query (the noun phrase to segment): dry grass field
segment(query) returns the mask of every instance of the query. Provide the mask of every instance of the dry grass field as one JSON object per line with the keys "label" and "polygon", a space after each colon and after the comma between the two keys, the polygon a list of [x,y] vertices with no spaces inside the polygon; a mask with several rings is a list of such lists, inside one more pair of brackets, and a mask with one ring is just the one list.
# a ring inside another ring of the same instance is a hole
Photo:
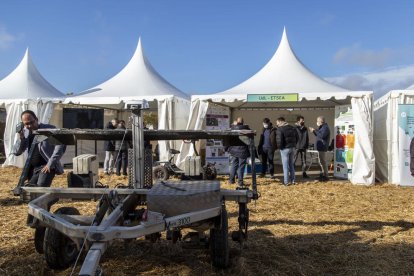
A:
{"label": "dry grass field", "polygon": [[[238,244],[231,241],[230,261],[232,266],[225,270],[217,270],[210,265],[208,251],[200,249],[183,249],[180,244],[172,244],[164,240],[154,243],[142,240],[130,242],[127,246],[121,241],[115,242],[105,254],[100,263],[106,275],[314,275],[414,275],[414,189],[383,185],[369,187],[352,185],[346,182],[337,182],[319,183],[311,181],[288,187],[281,186],[278,182],[267,179],[258,179],[258,185],[261,197],[258,201],[250,204],[251,216],[249,239],[241,249]],[[72,270],[54,271],[47,268],[42,256],[36,253],[33,244],[33,229],[26,227],[27,205],[11,195],[10,191],[17,182],[20,170],[11,168],[0,169],[0,275],[69,275]],[[231,230],[236,228],[236,204],[228,203]],[[100,175],[102,183],[112,185],[127,180],[120,177]],[[91,213],[95,208],[96,202],[83,202],[79,204],[81,213]],[[66,175],[56,177],[53,186],[65,186]],[[227,184],[225,179],[221,179],[223,188],[234,188]]]}

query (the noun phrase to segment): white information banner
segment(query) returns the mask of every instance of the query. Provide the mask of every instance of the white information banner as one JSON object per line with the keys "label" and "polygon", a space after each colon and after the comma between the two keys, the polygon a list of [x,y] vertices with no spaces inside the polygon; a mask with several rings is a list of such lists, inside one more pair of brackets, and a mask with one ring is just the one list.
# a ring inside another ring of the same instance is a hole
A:
{"label": "white information banner", "polygon": [[353,120],[351,105],[347,106],[339,106],[335,107],[335,119],[334,140],[335,138],[334,147],[334,176],[338,178],[346,179],[350,179],[352,172],[353,155],[354,151],[355,137],[355,128]]}
{"label": "white information banner", "polygon": [[398,106],[399,136],[399,153],[400,181],[400,185],[405,186],[414,186],[414,105],[410,104],[402,104]]}

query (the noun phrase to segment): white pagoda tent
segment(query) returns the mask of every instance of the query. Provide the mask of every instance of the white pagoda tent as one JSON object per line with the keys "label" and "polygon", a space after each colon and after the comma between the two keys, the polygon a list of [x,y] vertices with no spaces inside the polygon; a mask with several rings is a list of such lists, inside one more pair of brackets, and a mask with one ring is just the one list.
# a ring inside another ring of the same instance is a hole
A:
{"label": "white pagoda tent", "polygon": [[4,135],[4,141],[5,153],[7,158],[3,166],[11,165],[21,167],[23,167],[26,155],[16,156],[10,153],[16,138],[15,127],[21,119],[20,116],[24,110],[29,109],[35,112],[38,118],[40,123],[48,123],[51,117],[55,105],[63,100],[64,94],[49,83],[39,72],[33,62],[27,49],[23,58],[19,65],[10,74],[0,81],[0,105],[5,108],[7,113],[5,130]]}
{"label": "white pagoda tent", "polygon": [[[409,153],[401,154],[405,147],[400,136],[402,129],[400,129],[399,124],[400,115],[399,108],[400,105],[414,105],[414,85],[412,85],[403,90],[392,90],[378,99],[374,103],[374,114],[375,118],[374,123],[374,152],[376,156],[376,177],[379,181],[392,184],[413,186],[414,183],[408,184],[401,184],[401,182],[411,182],[412,175],[401,176],[403,163],[407,162],[406,157],[409,157]],[[410,118],[413,115],[407,114]],[[411,135],[414,133],[405,133]],[[401,181],[406,177],[405,181]]]}
{"label": "white pagoda tent", "polygon": [[[269,117],[273,121],[282,114],[290,123],[299,114],[304,116],[308,125],[313,125],[318,115],[324,115],[331,129],[331,139],[334,135],[334,129],[335,107],[342,106],[352,106],[353,119],[357,133],[353,160],[354,167],[351,182],[361,184],[374,184],[375,160],[373,152],[372,136],[373,132],[372,123],[372,91],[350,91],[331,84],[317,76],[304,66],[292,50],[287,37],[286,30],[284,30],[279,46],[270,61],[254,75],[243,82],[225,91],[213,94],[203,95],[193,95],[191,99],[191,110],[187,129],[204,129],[206,113],[210,105],[218,105],[227,107],[232,118],[242,116],[250,127],[257,130],[261,129],[261,120],[265,117]],[[297,101],[265,101],[249,100],[259,96],[265,99],[267,95],[282,95],[296,95]],[[187,154],[193,154],[192,149],[182,143],[179,164]]]}
{"label": "white pagoda tent", "polygon": [[[120,113],[124,113],[123,110],[126,102],[134,100],[145,100],[149,103],[150,109],[158,111],[158,129],[185,129],[190,105],[189,96],[184,93],[165,80],[153,67],[145,56],[142,47],[141,39],[139,39],[137,47],[134,54],[128,64],[117,74],[108,80],[75,96],[66,99],[65,103],[69,103],[88,106],[94,106],[104,108],[116,109]],[[168,158],[168,148],[174,147],[173,142],[169,143],[160,142],[160,146],[161,160]]]}

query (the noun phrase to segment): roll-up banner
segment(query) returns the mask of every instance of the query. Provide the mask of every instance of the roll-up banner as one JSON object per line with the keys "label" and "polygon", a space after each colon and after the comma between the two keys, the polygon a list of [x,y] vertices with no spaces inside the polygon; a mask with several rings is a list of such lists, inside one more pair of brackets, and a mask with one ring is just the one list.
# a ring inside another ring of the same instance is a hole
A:
{"label": "roll-up banner", "polygon": [[399,136],[399,155],[400,181],[400,185],[405,186],[414,186],[414,104],[402,104],[398,106]]}
{"label": "roll-up banner", "polygon": [[333,135],[334,140],[335,138],[334,147],[334,176],[338,178],[346,179],[350,179],[352,174],[352,168],[353,158],[355,139],[355,129],[352,112],[351,105],[347,106],[335,106],[335,129]]}

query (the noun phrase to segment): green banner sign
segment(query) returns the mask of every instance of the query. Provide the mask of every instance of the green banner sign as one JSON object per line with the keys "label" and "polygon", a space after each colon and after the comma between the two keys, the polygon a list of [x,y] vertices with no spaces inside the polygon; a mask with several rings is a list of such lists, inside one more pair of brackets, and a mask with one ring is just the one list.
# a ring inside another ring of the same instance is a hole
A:
{"label": "green banner sign", "polygon": [[291,93],[289,94],[248,94],[247,97],[247,102],[296,102],[299,100],[298,93]]}

